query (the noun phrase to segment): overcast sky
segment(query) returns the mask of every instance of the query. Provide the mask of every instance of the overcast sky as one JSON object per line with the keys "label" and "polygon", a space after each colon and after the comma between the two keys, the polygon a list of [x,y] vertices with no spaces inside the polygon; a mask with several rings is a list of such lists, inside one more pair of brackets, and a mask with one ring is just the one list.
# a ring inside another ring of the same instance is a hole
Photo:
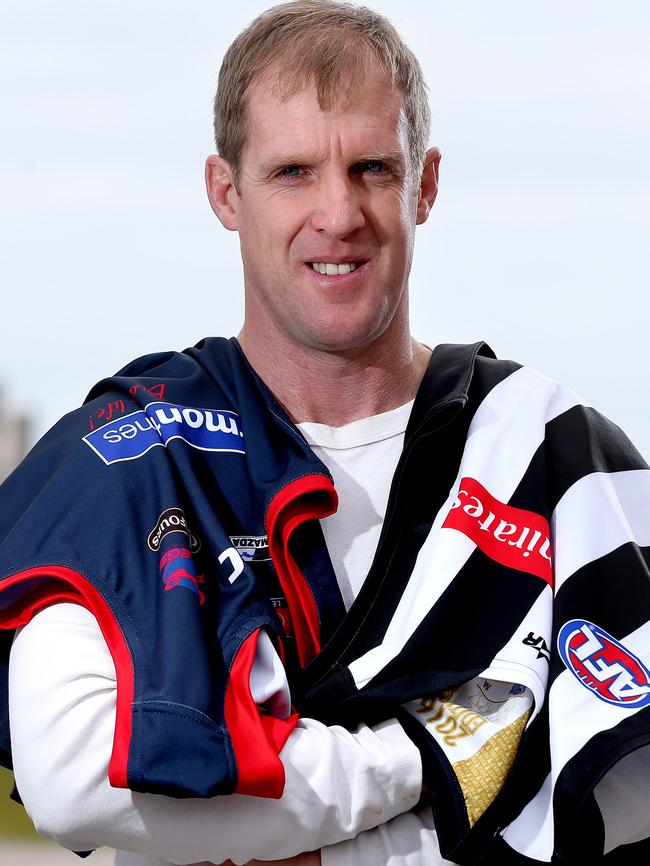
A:
{"label": "overcast sky", "polygon": [[[568,384],[621,425],[650,457],[650,425],[647,346],[650,341],[650,4],[643,0],[546,0],[544,4],[521,0],[383,1],[372,5],[392,18],[421,61],[429,84],[433,115],[432,143],[443,149],[440,196],[428,223],[419,228],[411,284],[414,335],[430,344],[486,339],[499,355],[525,362]],[[221,56],[231,40],[266,4],[244,0],[229,5],[212,0],[135,0],[131,3],[103,0],[2,0],[0,11],[0,287],[4,317],[0,353],[0,383],[7,403],[32,417],[34,438],[82,400],[93,383],[142,353],[191,345],[206,335],[238,333],[242,318],[242,281],[236,236],[223,230],[209,208],[203,186],[203,162],[211,147],[211,103]]]}

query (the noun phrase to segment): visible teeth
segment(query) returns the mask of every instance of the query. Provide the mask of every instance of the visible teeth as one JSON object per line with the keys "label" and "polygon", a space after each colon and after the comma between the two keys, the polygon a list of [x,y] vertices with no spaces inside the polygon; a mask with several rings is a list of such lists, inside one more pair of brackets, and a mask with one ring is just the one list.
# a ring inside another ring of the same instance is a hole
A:
{"label": "visible teeth", "polygon": [[341,275],[349,273],[357,268],[357,264],[353,263],[342,263],[340,264],[319,262],[312,263],[312,268],[317,272],[324,275]]}

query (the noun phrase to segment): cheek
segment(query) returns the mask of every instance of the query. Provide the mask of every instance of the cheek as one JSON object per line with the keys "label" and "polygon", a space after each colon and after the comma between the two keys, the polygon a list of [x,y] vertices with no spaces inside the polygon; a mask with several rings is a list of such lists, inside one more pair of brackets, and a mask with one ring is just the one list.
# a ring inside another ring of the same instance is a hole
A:
{"label": "cheek", "polygon": [[266,252],[276,256],[283,257],[294,238],[300,230],[303,224],[300,219],[298,210],[292,201],[286,199],[272,208],[261,208],[253,215],[250,225],[250,233],[251,241],[259,248],[263,248]]}
{"label": "cheek", "polygon": [[399,198],[399,221],[402,228],[402,234],[412,238],[415,234],[417,216],[418,198],[417,194],[414,195],[412,189],[408,188],[403,190]]}
{"label": "cheek", "polygon": [[373,227],[373,231],[380,244],[386,247],[392,247],[397,254],[400,247],[411,245],[415,230],[416,204],[411,196],[405,191],[392,190],[384,196],[376,199],[366,209],[366,214]]}

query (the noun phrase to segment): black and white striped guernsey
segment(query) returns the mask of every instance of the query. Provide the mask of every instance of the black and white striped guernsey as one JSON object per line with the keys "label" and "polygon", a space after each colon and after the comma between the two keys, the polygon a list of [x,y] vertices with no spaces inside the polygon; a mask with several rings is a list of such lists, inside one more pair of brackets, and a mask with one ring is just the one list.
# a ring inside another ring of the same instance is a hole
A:
{"label": "black and white striped guernsey", "polygon": [[[621,430],[563,386],[527,367],[495,359],[486,345],[437,347],[416,400],[375,560],[357,600],[331,640],[306,668],[304,712],[332,721],[373,720],[397,712],[421,748],[443,855],[458,863],[594,862],[603,856],[604,828],[593,792],[600,779],[625,756],[650,743],[650,470]],[[631,771],[625,796],[648,799],[650,784]],[[625,850],[625,863],[645,862],[643,842]]]}

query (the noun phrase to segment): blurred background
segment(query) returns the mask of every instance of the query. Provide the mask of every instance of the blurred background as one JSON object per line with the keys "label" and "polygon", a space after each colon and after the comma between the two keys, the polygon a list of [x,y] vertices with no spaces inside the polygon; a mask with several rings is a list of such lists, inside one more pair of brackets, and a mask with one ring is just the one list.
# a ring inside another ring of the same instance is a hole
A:
{"label": "blurred background", "polygon": [[[80,403],[93,383],[143,353],[192,345],[205,335],[236,335],[242,321],[242,281],[236,235],[224,231],[209,209],[203,186],[203,162],[212,149],[211,104],[220,58],[234,35],[269,4],[244,0],[225,6],[212,0],[137,0],[133,3],[74,0],[3,0],[0,10],[0,294],[4,327],[0,351],[0,477],[4,476],[37,438],[60,416]],[[423,64],[433,107],[432,141],[443,151],[440,196],[428,223],[419,228],[411,287],[414,334],[428,344],[486,339],[500,357],[513,357],[565,382],[623,427],[647,457],[650,453],[647,375],[650,308],[650,5],[643,0],[548,0],[543,5],[510,0],[456,2],[379,0],[371,4],[394,21]],[[19,863],[9,841],[24,833],[20,808],[0,796],[0,863]]]}

